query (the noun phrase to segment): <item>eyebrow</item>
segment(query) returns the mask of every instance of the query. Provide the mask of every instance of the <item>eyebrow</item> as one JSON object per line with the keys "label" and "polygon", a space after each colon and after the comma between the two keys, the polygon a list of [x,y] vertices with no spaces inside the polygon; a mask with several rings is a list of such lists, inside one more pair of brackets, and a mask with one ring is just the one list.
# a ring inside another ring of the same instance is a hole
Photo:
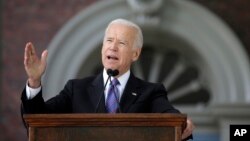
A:
{"label": "eyebrow", "polygon": [[[119,42],[123,42],[127,44],[130,43],[126,40],[124,40],[118,39]],[[113,40],[115,38],[111,37],[106,37],[106,40],[111,39]]]}
{"label": "eyebrow", "polygon": [[106,39],[113,39],[113,37],[106,37]]}
{"label": "eyebrow", "polygon": [[127,44],[128,44],[128,41],[126,40],[118,40],[119,42],[123,42]]}

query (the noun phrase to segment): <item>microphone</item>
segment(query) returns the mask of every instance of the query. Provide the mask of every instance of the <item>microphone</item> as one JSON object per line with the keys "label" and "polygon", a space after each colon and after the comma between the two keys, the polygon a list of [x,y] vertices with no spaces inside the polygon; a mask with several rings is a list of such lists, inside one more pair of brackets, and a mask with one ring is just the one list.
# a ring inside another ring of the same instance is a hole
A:
{"label": "microphone", "polygon": [[119,73],[119,72],[116,68],[116,70],[109,69],[108,68],[107,73],[109,76],[113,76],[113,77],[118,75]]}
{"label": "microphone", "polygon": [[[110,80],[111,83],[111,76],[113,76],[113,77],[118,75],[119,73],[119,71],[117,70],[107,69],[108,78],[105,83],[103,93],[100,97],[97,104],[95,109],[95,113],[97,113],[98,112],[101,100],[103,98],[105,89],[106,89],[107,82]],[[120,111],[119,101],[118,103],[119,111]],[[117,97],[116,98],[117,100]]]}

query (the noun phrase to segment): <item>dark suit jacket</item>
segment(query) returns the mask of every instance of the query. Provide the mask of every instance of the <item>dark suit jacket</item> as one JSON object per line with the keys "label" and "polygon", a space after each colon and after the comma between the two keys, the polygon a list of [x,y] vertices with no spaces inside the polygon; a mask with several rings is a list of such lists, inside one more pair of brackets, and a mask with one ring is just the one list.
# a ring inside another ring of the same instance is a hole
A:
{"label": "dark suit jacket", "polygon": [[[21,109],[22,113],[67,113],[96,113],[94,112],[102,113],[106,113],[106,110],[103,89],[104,91],[103,77],[101,72],[99,75],[82,79],[69,80],[62,91],[56,96],[44,102],[42,95],[42,91],[38,92],[40,93],[31,100],[27,100],[26,94],[26,90],[24,89],[21,96],[22,102],[22,107]],[[172,106],[168,100],[167,96],[167,92],[162,84],[152,83],[147,82],[137,78],[131,73],[127,83],[120,101],[120,106],[121,112],[126,113],[179,113],[179,111]],[[193,138],[191,134],[187,139],[183,140],[191,139]],[[97,106],[100,98],[101,98],[99,106]],[[131,94],[136,93],[137,95]]]}
{"label": "dark suit jacket", "polygon": [[[99,112],[104,113],[106,112],[104,96],[102,96],[104,88],[102,72],[99,75],[82,79],[69,80],[62,91],[56,96],[45,102],[42,97],[42,91],[36,96],[31,100],[27,100],[26,95],[26,90],[23,91],[22,96],[22,104],[24,113],[90,113]],[[170,113],[180,113],[169,102],[167,98],[167,92],[162,84],[151,83],[141,80],[137,78],[131,73],[126,86],[123,94],[120,101],[120,106],[121,112],[126,113],[161,113],[165,112]],[[101,96],[102,98],[98,107],[97,105],[99,100]],[[137,95],[131,94],[136,93]]]}

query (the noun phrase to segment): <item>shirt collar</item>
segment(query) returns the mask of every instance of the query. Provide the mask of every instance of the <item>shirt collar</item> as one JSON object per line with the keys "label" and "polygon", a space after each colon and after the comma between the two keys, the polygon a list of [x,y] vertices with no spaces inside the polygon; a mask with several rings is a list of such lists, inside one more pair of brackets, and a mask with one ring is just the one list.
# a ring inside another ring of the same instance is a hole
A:
{"label": "shirt collar", "polygon": [[[129,69],[127,72],[123,74],[119,77],[117,78],[119,82],[122,87],[126,87],[125,86],[129,78],[131,72],[130,71]],[[108,76],[106,70],[107,69],[104,69],[103,74],[104,86],[106,82],[108,78]],[[111,82],[114,78],[115,77],[111,77]],[[110,83],[109,81],[108,84]]]}

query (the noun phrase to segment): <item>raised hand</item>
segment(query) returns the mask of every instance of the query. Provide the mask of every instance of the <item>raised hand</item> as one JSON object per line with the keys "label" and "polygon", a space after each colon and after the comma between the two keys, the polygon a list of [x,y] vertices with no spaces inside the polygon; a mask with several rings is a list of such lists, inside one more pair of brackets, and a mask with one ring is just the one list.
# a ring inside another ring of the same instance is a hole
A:
{"label": "raised hand", "polygon": [[41,84],[41,78],[43,74],[45,71],[46,67],[46,63],[48,52],[49,51],[45,50],[42,52],[41,59],[37,56],[35,49],[32,43],[30,42],[29,41],[26,45],[24,55],[24,65],[28,78],[28,83],[30,87],[35,88],[39,87]]}

